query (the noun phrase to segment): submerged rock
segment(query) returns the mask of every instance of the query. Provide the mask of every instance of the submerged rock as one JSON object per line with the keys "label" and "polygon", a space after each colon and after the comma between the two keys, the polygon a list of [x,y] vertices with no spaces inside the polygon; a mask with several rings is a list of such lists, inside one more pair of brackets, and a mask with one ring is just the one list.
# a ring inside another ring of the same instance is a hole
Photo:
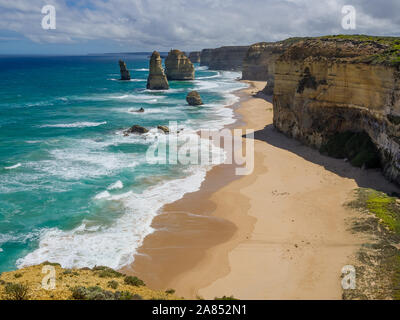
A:
{"label": "submerged rock", "polygon": [[124,130],[124,135],[126,136],[130,134],[136,133],[139,134],[143,134],[149,132],[149,130],[144,127],[143,127],[139,125],[133,125],[132,127],[125,131]]}
{"label": "submerged rock", "polygon": [[131,80],[130,74],[127,68],[126,64],[123,60],[119,60],[120,71],[121,75],[121,80]]}
{"label": "submerged rock", "polygon": [[186,55],[182,52],[178,50],[171,50],[168,55],[165,61],[165,67],[166,75],[168,80],[194,80],[195,75],[195,71],[194,67],[192,63]]}
{"label": "submerged rock", "polygon": [[131,111],[132,112],[141,113],[145,112],[144,108],[141,107],[140,109]]}
{"label": "submerged rock", "polygon": [[167,78],[162,67],[162,60],[159,53],[160,52],[154,51],[150,59],[149,76],[148,75],[147,85],[147,89],[152,90],[164,90],[169,89],[169,86]]}
{"label": "submerged rock", "polygon": [[190,92],[189,92],[186,98],[186,102],[187,101],[189,105],[194,106],[202,105],[203,103],[201,97],[197,91],[192,91]]}
{"label": "submerged rock", "polygon": [[157,129],[161,130],[162,131],[166,134],[169,134],[170,133],[170,129],[166,126],[159,125],[158,127],[157,125]]}

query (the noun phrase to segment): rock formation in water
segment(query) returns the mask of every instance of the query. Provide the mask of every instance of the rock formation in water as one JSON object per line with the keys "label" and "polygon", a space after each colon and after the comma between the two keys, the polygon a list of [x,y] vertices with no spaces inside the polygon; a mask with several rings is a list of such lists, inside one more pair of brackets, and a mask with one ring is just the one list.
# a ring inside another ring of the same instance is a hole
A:
{"label": "rock formation in water", "polygon": [[[332,36],[299,41],[293,44],[275,61],[275,83],[273,101],[275,127],[286,134],[300,140],[304,143],[343,157],[347,154],[352,154],[352,162],[359,166],[368,166],[373,162],[375,148],[384,173],[388,178],[400,184],[400,38],[391,38],[359,36]],[[364,150],[359,144],[365,145]],[[374,145],[372,149],[370,141]]]}
{"label": "rock formation in water", "polygon": [[127,130],[124,131],[124,135],[126,136],[130,134],[143,134],[149,132],[149,130],[144,127],[143,127],[139,125],[133,125],[132,127]]}
{"label": "rock formation in water", "polygon": [[119,60],[120,71],[121,75],[121,80],[131,80],[130,74],[128,69],[127,68],[126,64],[123,60]]}
{"label": "rock formation in water", "polygon": [[168,80],[194,80],[195,75],[195,71],[194,67],[192,63],[186,55],[182,52],[178,50],[171,50],[168,55],[165,61],[165,72]]}
{"label": "rock formation in water", "polygon": [[131,112],[140,113],[144,113],[145,111],[143,107],[141,107],[141,108],[136,110],[132,110]]}
{"label": "rock formation in water", "polygon": [[193,63],[200,63],[200,54],[202,54],[198,51],[194,51],[196,52],[190,52],[189,57],[190,61]]}
{"label": "rock formation in water", "polygon": [[216,70],[231,70],[240,71],[242,68],[243,61],[246,54],[250,46],[226,46],[221,48],[211,49],[203,49],[201,53],[200,60],[201,66],[207,66],[211,69]]}
{"label": "rock formation in water", "polygon": [[170,132],[170,131],[169,127],[161,125],[159,125],[158,124],[157,129],[160,130],[166,134],[169,134]]}
{"label": "rock formation in water", "polygon": [[202,105],[203,103],[200,94],[196,91],[192,91],[190,92],[189,92],[186,98],[186,102],[187,101],[189,105],[194,106]]}
{"label": "rock formation in water", "polygon": [[147,82],[147,89],[154,90],[162,90],[169,89],[169,86],[168,81],[163,69],[162,65],[162,61],[159,52],[155,51],[154,51],[150,59],[149,74]]}

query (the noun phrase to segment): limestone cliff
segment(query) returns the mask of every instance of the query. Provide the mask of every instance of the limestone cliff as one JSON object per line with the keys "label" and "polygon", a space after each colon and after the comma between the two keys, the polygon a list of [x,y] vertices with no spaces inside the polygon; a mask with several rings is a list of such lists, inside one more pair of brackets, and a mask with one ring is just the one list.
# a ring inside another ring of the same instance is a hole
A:
{"label": "limestone cliff", "polygon": [[238,71],[242,69],[243,60],[250,46],[226,46],[221,48],[211,49],[203,49],[200,58],[200,62],[201,66],[207,66],[211,69],[216,70],[236,70]]}
{"label": "limestone cliff", "polygon": [[361,36],[335,36],[313,39],[307,39],[292,44],[275,62],[275,81],[273,101],[275,128],[309,145],[319,148],[330,142],[337,134],[349,132],[366,133],[377,148],[382,168],[388,178],[400,184],[400,38],[381,38]]}
{"label": "limestone cliff", "polygon": [[166,75],[168,80],[194,80],[195,75],[195,71],[194,67],[192,63],[186,55],[182,52],[178,50],[171,50],[168,55],[165,61],[165,69]]}
{"label": "limestone cliff", "polygon": [[159,52],[155,51],[154,51],[150,59],[149,70],[149,74],[147,82],[147,89],[154,90],[158,90],[169,89],[169,85],[163,69],[162,66],[162,61]]}
{"label": "limestone cliff", "polygon": [[200,54],[202,54],[198,51],[194,51],[196,52],[190,52],[189,57],[190,61],[193,63],[200,63]]}
{"label": "limestone cliff", "polygon": [[121,80],[129,80],[131,79],[129,71],[127,68],[126,64],[123,60],[119,60],[120,71],[121,75]]}
{"label": "limestone cliff", "polygon": [[291,38],[286,40],[272,43],[270,42],[263,42],[254,44],[250,46],[243,61],[242,76],[242,80],[267,81],[267,85],[263,91],[266,94],[271,95],[273,92],[274,82],[275,62],[283,53],[289,45],[297,41],[300,38]]}

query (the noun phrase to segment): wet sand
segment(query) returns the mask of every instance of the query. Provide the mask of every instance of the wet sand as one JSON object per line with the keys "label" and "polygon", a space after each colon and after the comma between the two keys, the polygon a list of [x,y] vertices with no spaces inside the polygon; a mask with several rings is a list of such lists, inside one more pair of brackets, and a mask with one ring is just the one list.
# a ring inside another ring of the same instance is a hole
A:
{"label": "wet sand", "polygon": [[354,189],[358,187],[371,187],[384,191],[398,191],[396,187],[387,182],[378,171],[358,169],[341,160],[326,157],[275,130],[272,125],[272,105],[265,99],[251,96],[265,86],[265,82],[251,82],[251,87],[240,92],[240,107],[235,110],[240,120],[235,127],[255,129],[255,169],[250,175],[238,176],[234,175],[235,165],[219,165],[210,170],[199,191],[186,195],[178,201],[164,207],[163,212],[153,220],[154,233],[147,236],[132,265],[124,268],[125,272],[133,273],[143,279],[149,287],[156,289],[174,288],[178,295],[188,298],[202,297],[212,299],[217,296],[232,295],[241,299],[340,299],[342,292],[340,280],[342,266],[350,263],[363,240],[349,231],[349,221],[357,214],[342,205],[351,199]]}

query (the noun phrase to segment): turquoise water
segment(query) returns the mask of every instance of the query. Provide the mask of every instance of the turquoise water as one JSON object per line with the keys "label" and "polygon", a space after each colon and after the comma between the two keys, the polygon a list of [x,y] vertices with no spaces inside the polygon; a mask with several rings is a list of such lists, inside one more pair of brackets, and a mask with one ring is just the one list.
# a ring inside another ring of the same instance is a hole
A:
{"label": "turquoise water", "polygon": [[[151,232],[150,222],[164,204],[179,199],[184,193],[197,190],[210,166],[205,165],[151,164],[146,161],[145,153],[150,146],[155,144],[159,135],[154,128],[158,125],[169,125],[169,121],[177,121],[177,129],[182,129],[182,139],[199,129],[218,129],[234,121],[232,110],[224,106],[236,101],[231,92],[245,86],[234,79],[241,75],[233,72],[219,72],[196,66],[196,81],[170,81],[171,90],[152,92],[145,89],[148,72],[148,54],[69,57],[0,57],[0,272],[48,260],[61,263],[64,267],[104,265],[117,268],[133,261],[133,254],[146,235]],[[199,91],[205,104],[201,107],[188,107],[185,100],[187,92],[194,89]],[[132,135],[126,138],[121,131],[137,123],[153,130],[143,136]],[[125,59],[133,81],[119,81],[118,58]],[[141,107],[145,109],[145,113],[130,112]]]}

